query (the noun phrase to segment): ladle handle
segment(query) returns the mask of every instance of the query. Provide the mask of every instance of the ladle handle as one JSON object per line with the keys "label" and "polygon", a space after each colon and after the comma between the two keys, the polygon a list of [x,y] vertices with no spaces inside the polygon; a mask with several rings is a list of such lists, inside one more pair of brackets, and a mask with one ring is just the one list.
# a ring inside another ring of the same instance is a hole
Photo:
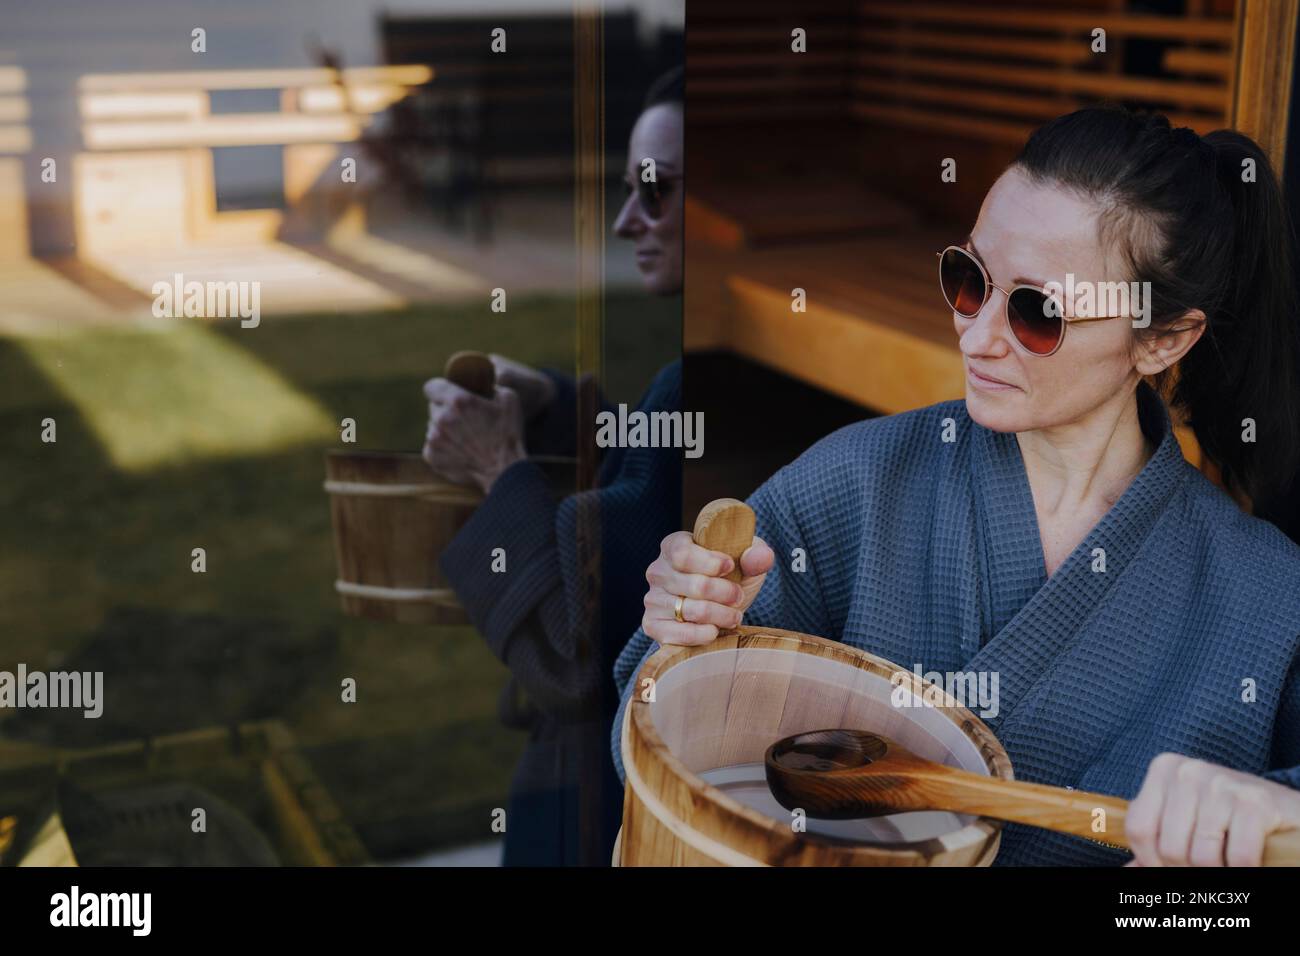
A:
{"label": "ladle handle", "polygon": [[[949,793],[954,799],[945,808],[1017,822],[1091,839],[1126,849],[1130,848],[1125,829],[1128,801],[1111,796],[1024,782],[1009,781],[953,770],[940,775],[946,803]],[[1300,866],[1300,828],[1275,832],[1267,837],[1263,857],[1264,866]],[[1104,810],[1104,831],[1093,830],[1097,809]]]}
{"label": "ladle handle", "polygon": [[[979,775],[944,767],[924,781],[918,779],[911,789],[913,793],[934,790],[935,806],[952,811],[991,817],[1070,834],[1129,849],[1124,825],[1129,802],[1113,796]],[[1093,829],[1099,820],[1105,829]]]}
{"label": "ladle handle", "polygon": [[444,378],[481,397],[489,399],[493,397],[495,385],[495,369],[489,357],[483,353],[475,351],[460,351],[453,354],[447,361],[444,372]]}
{"label": "ladle handle", "polygon": [[1300,829],[1291,829],[1272,833],[1266,837],[1263,859],[1263,866],[1286,866],[1293,867],[1300,866]]}
{"label": "ladle handle", "polygon": [[725,577],[729,580],[738,583],[741,579],[740,557],[753,543],[756,524],[755,514],[749,506],[735,498],[721,498],[710,502],[701,509],[694,526],[693,537],[695,543],[710,550],[720,552],[732,558],[735,566]]}

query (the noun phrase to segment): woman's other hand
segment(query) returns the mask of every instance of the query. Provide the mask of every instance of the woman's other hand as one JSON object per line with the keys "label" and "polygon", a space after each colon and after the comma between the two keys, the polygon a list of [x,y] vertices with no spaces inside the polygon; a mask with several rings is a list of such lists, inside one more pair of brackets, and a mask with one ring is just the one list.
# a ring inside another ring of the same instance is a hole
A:
{"label": "woman's other hand", "polygon": [[[738,627],[745,611],[757,595],[774,561],[773,551],[758,536],[740,558],[742,580],[738,584],[723,577],[733,569],[734,563],[730,557],[697,545],[689,532],[678,531],[662,539],[660,556],[647,568],[646,577],[650,587],[644,599],[645,611],[642,622],[645,633],[660,644],[696,645],[711,642],[721,629]],[[683,597],[681,623],[675,618],[675,606],[679,596]]]}
{"label": "woman's other hand", "polygon": [[430,379],[423,387],[430,413],[422,456],[435,472],[450,482],[478,486],[486,495],[502,472],[526,456],[523,438],[523,419],[519,397],[513,389],[498,384],[491,399],[478,396],[444,378]]}
{"label": "woman's other hand", "polygon": [[1135,858],[1128,866],[1261,866],[1266,838],[1276,831],[1300,828],[1300,792],[1260,777],[1174,753],[1162,753],[1153,759],[1137,797],[1130,804],[1124,825]]}

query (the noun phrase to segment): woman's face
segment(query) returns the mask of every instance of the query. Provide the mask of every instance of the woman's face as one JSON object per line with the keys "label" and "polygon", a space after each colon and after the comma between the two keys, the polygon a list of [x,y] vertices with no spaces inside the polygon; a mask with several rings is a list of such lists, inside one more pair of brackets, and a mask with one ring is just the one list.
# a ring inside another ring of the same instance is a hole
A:
{"label": "woman's face", "polygon": [[[1106,402],[1127,395],[1138,378],[1132,350],[1132,322],[1119,319],[1068,325],[1060,349],[1045,358],[1026,353],[1015,343],[1005,317],[1006,296],[995,289],[974,319],[953,314],[965,368],[968,413],[978,423],[999,432],[1018,432],[1077,422]],[[1018,284],[1041,286],[1054,281],[1067,288],[1067,273],[1073,273],[1076,288],[1080,282],[1128,281],[1117,256],[1107,257],[1099,242],[1097,204],[1057,186],[1035,184],[1015,166],[1002,175],[987,194],[967,246],[982,263],[995,284],[1009,290]],[[1075,316],[1077,302],[1065,301],[1066,316]],[[1103,306],[1096,313],[1110,314]]]}
{"label": "woman's face", "polygon": [[[617,236],[635,241],[635,256],[646,290],[653,294],[670,295],[681,292],[683,271],[683,185],[680,178],[683,172],[682,151],[683,128],[681,110],[672,104],[661,104],[642,112],[631,134],[625,179],[633,188],[620,210],[614,226]],[[642,174],[642,161],[647,158],[654,159],[656,175],[664,196],[663,207],[658,218],[650,217],[639,203],[636,188]]]}

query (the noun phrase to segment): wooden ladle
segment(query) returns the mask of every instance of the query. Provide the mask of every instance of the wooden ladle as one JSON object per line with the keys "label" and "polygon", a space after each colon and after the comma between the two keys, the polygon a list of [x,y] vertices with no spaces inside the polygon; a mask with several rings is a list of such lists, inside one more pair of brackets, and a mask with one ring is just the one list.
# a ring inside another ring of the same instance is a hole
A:
{"label": "wooden ladle", "polygon": [[[1083,837],[1124,849],[1130,849],[1124,829],[1128,801],[1111,796],[980,775],[921,758],[893,740],[873,733],[848,729],[832,729],[796,734],[770,745],[765,756],[766,779],[776,800],[789,810],[801,808],[808,816],[827,819],[847,819],[918,810],[937,810],[978,815],[1020,823]],[[1300,829],[1272,833],[1265,844],[1264,866],[1294,866],[1300,864]],[[1094,830],[1094,820],[1103,821],[1104,830]]]}

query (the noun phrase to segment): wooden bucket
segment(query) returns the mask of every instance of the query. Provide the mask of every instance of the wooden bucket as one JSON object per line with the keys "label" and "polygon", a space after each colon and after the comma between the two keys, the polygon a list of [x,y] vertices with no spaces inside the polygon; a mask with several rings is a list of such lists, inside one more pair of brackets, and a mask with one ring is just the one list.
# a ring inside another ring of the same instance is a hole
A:
{"label": "wooden bucket", "polygon": [[[1000,840],[1001,821],[942,812],[912,812],[854,821],[802,820],[806,832],[799,832],[794,815],[778,804],[767,789],[763,769],[764,752],[775,741],[796,733],[838,727],[867,730],[892,738],[918,755],[967,770],[1012,779],[1011,763],[995,735],[973,714],[943,693],[942,706],[922,706],[922,691],[933,699],[938,690],[909,671],[846,645],[790,631],[745,626],[700,647],[664,647],[649,660],[639,674],[623,727],[621,747],[626,776],[625,800],[617,863],[624,866],[719,865],[970,866],[991,864]],[[895,707],[890,694],[906,693],[917,706]]]}
{"label": "wooden bucket", "polygon": [[338,573],[335,584],[344,612],[350,616],[401,622],[440,625],[467,625],[469,620],[438,565],[441,553],[483,500],[483,493],[477,488],[453,484],[437,478],[419,454],[392,452],[331,452],[327,454],[325,490],[329,493]]}
{"label": "wooden bucket", "polygon": [[[439,568],[440,555],[485,496],[477,487],[453,484],[438,477],[420,455],[400,452],[331,452],[327,454],[325,490],[329,494],[338,574],[335,584],[345,614],[356,617],[435,625],[468,625],[469,619]],[[489,357],[479,351],[455,352],[446,363],[443,377],[474,394],[490,399],[495,389],[495,369]]]}
{"label": "wooden bucket", "polygon": [[[623,822],[615,853],[618,865],[737,865],[969,866],[990,864],[997,851],[1002,822],[947,812],[909,812],[860,820],[826,821],[798,816],[778,804],[765,783],[764,756],[769,745],[792,734],[835,728],[868,730],[892,739],[921,757],[973,772],[1012,779],[1011,763],[998,739],[973,713],[913,672],[846,645],[797,632],[743,626],[701,646],[664,646],[645,663],[637,677],[622,729],[621,750],[626,776]],[[754,512],[734,499],[720,499],[704,508],[694,530],[695,542],[738,559],[754,536]]]}

